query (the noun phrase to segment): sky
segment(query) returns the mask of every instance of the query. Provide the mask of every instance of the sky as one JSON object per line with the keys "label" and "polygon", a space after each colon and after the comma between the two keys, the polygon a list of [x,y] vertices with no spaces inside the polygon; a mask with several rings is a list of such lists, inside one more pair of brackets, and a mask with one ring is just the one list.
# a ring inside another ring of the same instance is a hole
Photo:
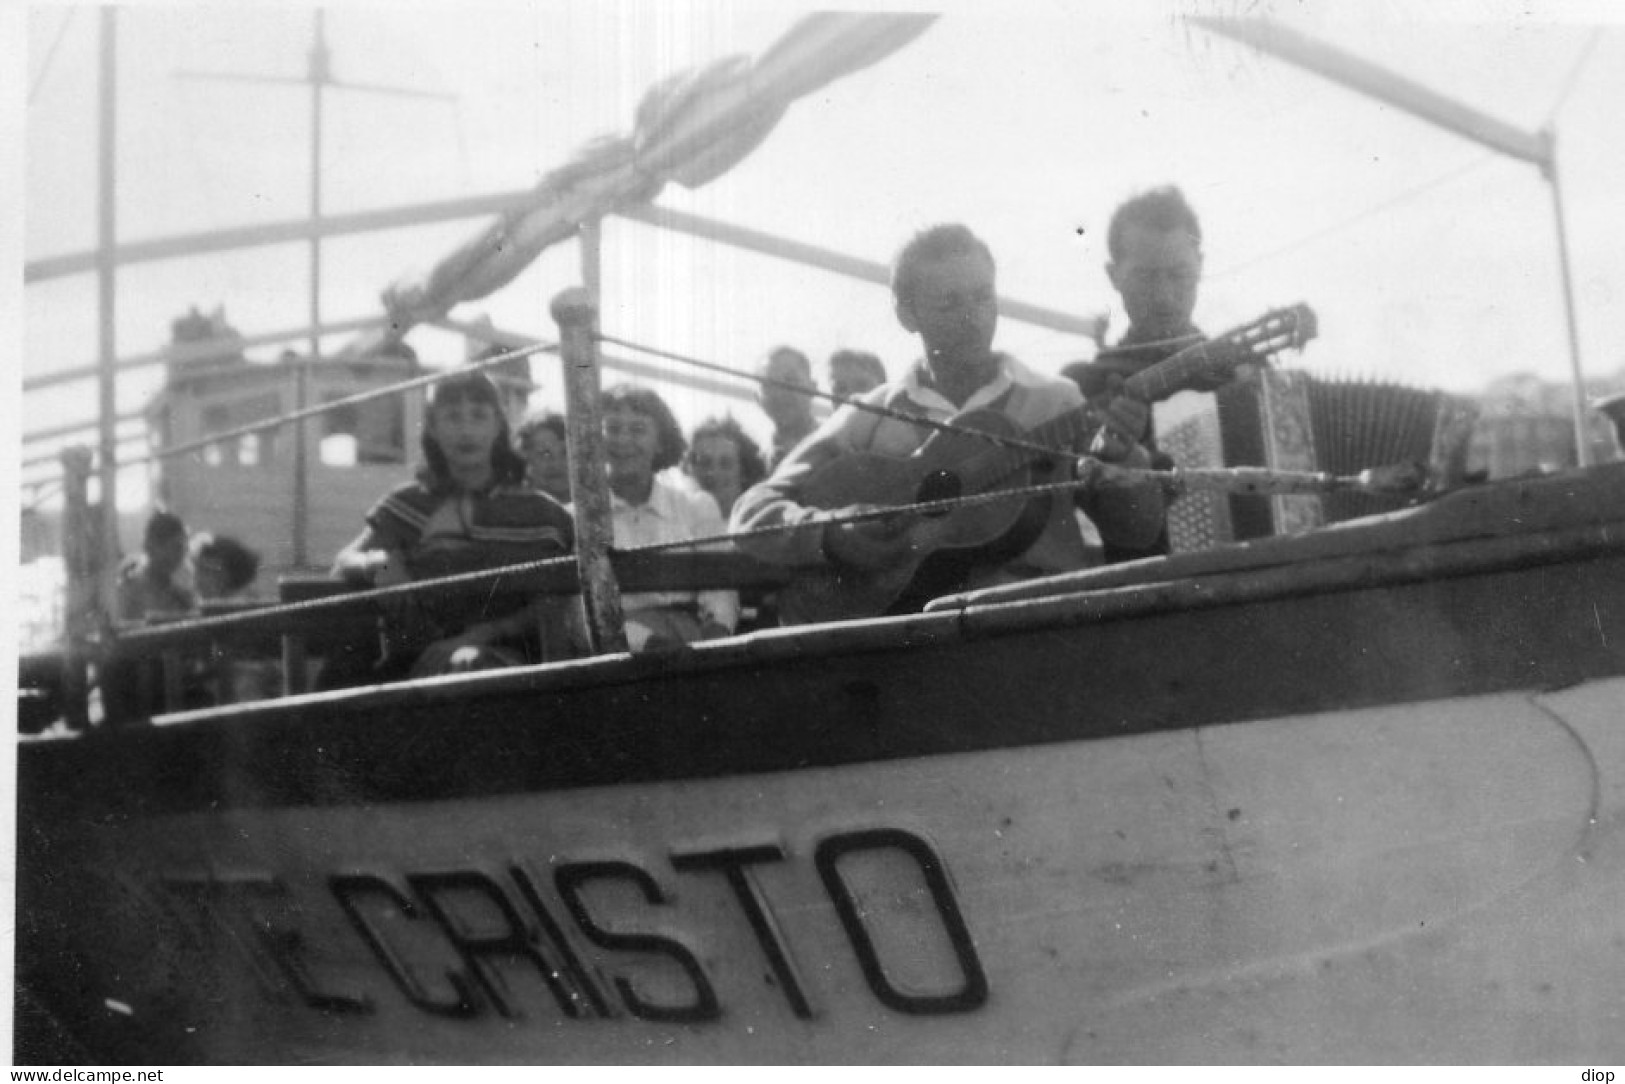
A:
{"label": "sky", "polygon": [[[1625,156],[1616,107],[1625,97],[1625,25],[1601,4],[1196,1],[1180,3],[959,3],[902,51],[795,104],[763,146],[727,175],[694,191],[670,184],[657,202],[884,263],[921,226],[963,220],[992,245],[1002,295],[1124,326],[1103,270],[1105,225],[1116,202],[1146,187],[1177,182],[1203,218],[1207,274],[1196,318],[1212,334],[1299,300],[1317,311],[1321,335],[1294,363],[1325,374],[1377,376],[1460,392],[1519,371],[1565,381],[1570,367],[1551,190],[1536,169],[1192,25],[1188,15],[1265,15],[1372,60],[1523,130],[1556,127],[1583,365],[1594,376],[1625,367]],[[324,99],[323,211],[336,214],[525,189],[596,135],[628,131],[643,90],[662,76],[733,53],[759,54],[806,9],[782,3],[554,3],[327,7],[323,25],[337,79],[417,90],[414,97],[338,89]],[[118,11],[117,234],[124,241],[298,219],[309,213],[309,91],[299,87],[195,78],[208,73],[300,77],[312,42],[313,8],[285,5],[191,6],[140,4]],[[881,287],[615,219],[605,227],[603,325],[606,333],[745,369],[778,342],[798,345],[820,363],[844,345],[876,350],[895,376],[915,354]],[[96,88],[99,18],[92,7],[43,3],[0,25],[27,60],[9,78],[24,150],[15,262],[88,250],[96,244]],[[176,315],[219,306],[244,335],[301,327],[308,315],[308,246],[292,244],[133,266],[119,271],[117,349],[122,357],[160,348]],[[321,311],[331,321],[379,314],[386,284],[424,270],[484,224],[476,219],[335,239],[324,244]],[[29,376],[93,363],[97,350],[95,278],[80,274],[18,290],[20,372]],[[559,247],[500,293],[454,312],[551,339],[547,300],[579,277],[574,247]],[[996,345],[1047,372],[1093,351],[1086,340],[1004,320]],[[21,402],[23,431],[94,416],[94,383],[84,382]],[[158,389],[159,369],[120,378],[118,410],[138,409]],[[461,341],[426,328],[409,339],[432,365],[459,359]],[[673,392],[673,406],[690,426],[719,406],[695,392]],[[558,401],[559,382],[538,359],[539,404]],[[748,402],[730,407],[761,436],[766,422]],[[138,476],[121,485],[120,505],[141,499]]]}

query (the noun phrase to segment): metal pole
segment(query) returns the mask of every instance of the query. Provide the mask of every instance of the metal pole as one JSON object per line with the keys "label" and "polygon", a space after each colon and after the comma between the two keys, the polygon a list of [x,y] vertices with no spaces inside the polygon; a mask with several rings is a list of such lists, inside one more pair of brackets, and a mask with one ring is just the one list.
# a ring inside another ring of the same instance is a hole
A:
{"label": "metal pole", "polygon": [[1586,412],[1584,380],[1579,344],[1563,203],[1557,164],[1555,129],[1547,128],[1540,133],[1547,146],[1547,154],[1541,168],[1551,190],[1554,210],[1571,366],[1573,420],[1575,431],[1577,463],[1579,467],[1589,466],[1592,461]]}
{"label": "metal pole", "polygon": [[580,225],[579,236],[581,265],[584,287],[600,304],[603,296],[602,287],[602,219],[594,218]]}
{"label": "metal pole", "polygon": [[557,295],[550,304],[551,313],[559,327],[566,396],[567,442],[572,501],[576,527],[576,554],[589,646],[594,653],[627,651],[620,591],[608,554],[613,542],[612,504],[608,487],[598,400],[600,392],[596,339],[597,309],[594,297],[583,288],[572,288]]}
{"label": "metal pole", "polygon": [[110,598],[111,584],[107,574],[115,565],[118,552],[116,350],[116,272],[113,256],[116,245],[116,7],[109,5],[101,8],[99,114],[99,203],[98,246],[99,340],[98,397],[99,405],[100,529],[102,559],[98,590],[103,600]]}
{"label": "metal pole", "polygon": [[[314,40],[310,57],[309,74],[311,86],[311,168],[310,217],[312,229],[310,253],[309,340],[309,358],[297,366],[295,376],[295,409],[301,411],[309,405],[311,369],[320,358],[321,294],[321,237],[316,227],[321,214],[322,132],[322,109],[323,89],[328,76],[328,57],[324,33],[324,13],[318,8],[314,13]],[[307,423],[302,419],[294,424],[292,547],[292,565],[302,567],[307,563],[308,491]]]}
{"label": "metal pole", "polygon": [[83,731],[89,726],[87,666],[90,658],[92,635],[98,630],[100,614],[104,612],[98,604],[99,572],[112,564],[107,554],[97,554],[88,504],[87,483],[92,469],[90,449],[77,446],[64,449],[61,454],[64,484],[63,552],[66,575],[65,649],[63,659],[64,712],[68,728]]}

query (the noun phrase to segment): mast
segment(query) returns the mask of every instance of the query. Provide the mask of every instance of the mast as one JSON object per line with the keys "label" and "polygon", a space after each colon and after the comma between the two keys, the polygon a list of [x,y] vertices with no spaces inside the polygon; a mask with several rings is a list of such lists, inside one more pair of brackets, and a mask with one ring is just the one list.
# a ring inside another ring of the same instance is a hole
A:
{"label": "mast", "polygon": [[[301,412],[308,406],[310,371],[320,357],[321,295],[321,235],[314,227],[321,217],[322,135],[322,109],[323,89],[328,77],[329,56],[325,41],[323,11],[318,7],[314,12],[314,33],[308,72],[311,101],[311,146],[310,220],[313,226],[309,254],[309,355],[306,361],[296,364],[294,409]],[[294,425],[292,536],[292,565],[302,567],[307,563],[308,499],[307,422],[301,417]]]}
{"label": "mast", "polygon": [[1570,261],[1566,233],[1566,224],[1556,152],[1556,133],[1554,128],[1547,128],[1540,133],[1548,146],[1548,154],[1541,166],[1543,177],[1547,180],[1552,197],[1571,366],[1573,389],[1571,404],[1576,437],[1577,465],[1583,467],[1591,465],[1589,429],[1586,423],[1584,389]]}
{"label": "mast", "polygon": [[[298,77],[181,72],[185,77],[227,81],[308,86],[310,97],[310,208],[307,225],[300,230],[309,237],[308,358],[295,363],[295,412],[309,407],[311,370],[319,362],[322,335],[340,328],[323,329],[321,315],[321,264],[323,235],[322,204],[324,90],[328,88],[356,90],[399,96],[449,100],[455,97],[445,93],[333,79],[330,53],[325,37],[325,11],[320,8],[314,9],[313,38],[306,74]],[[293,424],[292,535],[292,564],[297,567],[306,565],[309,506],[307,423],[302,417]],[[227,248],[255,242],[246,237],[235,237]]]}
{"label": "mast", "polygon": [[116,47],[116,6],[108,5],[101,8],[100,31],[98,247],[99,362],[98,366],[99,450],[101,512],[99,530],[102,538],[100,592],[104,601],[110,600],[111,580],[109,575],[118,551],[117,464],[117,413],[116,390],[117,366],[115,289],[116,205]]}

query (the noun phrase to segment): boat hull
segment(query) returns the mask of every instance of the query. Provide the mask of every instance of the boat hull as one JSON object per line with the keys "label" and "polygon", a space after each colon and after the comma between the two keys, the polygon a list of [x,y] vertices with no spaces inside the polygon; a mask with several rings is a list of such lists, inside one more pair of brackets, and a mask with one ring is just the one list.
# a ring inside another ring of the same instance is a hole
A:
{"label": "boat hull", "polygon": [[57,874],[28,893],[30,973],[69,980],[39,993],[50,1005],[79,1004],[78,1026],[150,1061],[338,1062],[966,1062],[1618,1062],[1625,1020],[1625,679],[1541,695],[1514,693],[1108,739],[763,775],[399,805],[247,809],[87,827],[49,856]]}
{"label": "boat hull", "polygon": [[1388,553],[1386,526],[1354,537],[1354,550],[1284,565],[1238,557],[1230,574],[977,604],[915,617],[761,634],[672,657],[612,658],[310,697],[162,720],[157,727],[21,746],[18,912],[19,1059],[99,1058],[125,1062],[1616,1062],[1625,1057],[1625,567],[1618,489],[1528,486],[1501,494],[1534,527],[1515,547],[1471,536]]}

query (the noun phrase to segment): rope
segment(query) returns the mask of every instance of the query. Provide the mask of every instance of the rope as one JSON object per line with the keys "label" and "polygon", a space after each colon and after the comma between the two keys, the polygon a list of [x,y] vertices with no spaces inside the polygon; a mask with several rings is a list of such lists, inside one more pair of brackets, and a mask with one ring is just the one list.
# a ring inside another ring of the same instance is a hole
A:
{"label": "rope", "polygon": [[805,529],[809,527],[883,520],[905,514],[929,515],[1011,500],[1026,500],[1105,485],[1124,485],[1155,481],[1169,497],[1202,490],[1249,495],[1313,495],[1349,491],[1397,494],[1420,492],[1424,480],[1422,468],[1409,464],[1364,470],[1357,476],[1340,476],[1327,472],[1279,470],[1259,467],[1146,469],[1121,467],[1087,456],[1073,456],[1078,476],[1071,480],[992,490],[982,493],[894,505],[793,524],[779,524],[719,535],[639,546],[622,552],[637,553],[694,548]]}
{"label": "rope", "polygon": [[[834,515],[811,522],[769,525],[744,531],[617,549],[622,554],[665,552],[736,544],[740,540],[805,530],[810,527],[884,520],[909,514],[925,516],[1005,501],[1026,500],[1107,485],[1157,481],[1170,496],[1201,489],[1250,494],[1317,494],[1342,491],[1413,492],[1421,488],[1418,473],[1398,468],[1380,468],[1349,477],[1322,472],[1283,471],[1266,468],[1175,469],[1164,471],[1120,467],[1085,456],[1077,456],[1078,478]],[[322,598],[269,605],[247,613],[183,619],[119,634],[121,642],[170,639],[174,634],[222,631],[270,617],[355,608],[358,604],[401,598],[458,587],[492,585],[508,577],[576,565],[574,554],[530,561],[398,585],[365,589]]]}
{"label": "rope", "polygon": [[158,450],[143,456],[117,462],[117,469],[137,466],[190,453],[220,442],[231,440],[377,399],[400,394],[473,372],[501,365],[514,359],[544,352],[557,352],[557,343],[538,343],[520,347],[487,359],[467,362],[455,368],[429,374],[328,402],[289,412],[234,428],[210,434],[196,440]]}
{"label": "rope", "polygon": [[42,480],[29,482],[24,485],[35,490],[32,500],[25,507],[25,511],[34,511],[39,509],[42,504],[52,496],[55,490],[61,488],[63,482],[61,478],[47,478]]}
{"label": "rope", "polygon": [[1399,204],[1424,194],[1430,190],[1484,165],[1499,156],[1494,151],[1399,193],[1392,197],[1287,244],[1242,262],[1205,275],[1204,279],[1209,282],[1229,277],[1312,244]]}
{"label": "rope", "polygon": [[69,7],[49,48],[40,70],[33,82],[28,95],[27,104],[32,105],[51,70],[58,51],[77,11],[77,7]]}
{"label": "rope", "polygon": [[1545,119],[1544,126],[1548,128],[1554,124],[1561,109],[1576,86],[1580,76],[1593,51],[1598,43],[1602,34],[1602,28],[1595,28],[1571,68]]}
{"label": "rope", "polygon": [[849,405],[858,410],[940,432],[972,436],[1003,447],[1045,456],[1065,454],[1065,450],[1047,447],[1013,437],[1003,436],[933,419],[923,415],[868,403],[859,399],[843,397],[791,382],[743,372],[719,364],[598,333],[597,341],[634,350],[696,368],[733,377],[831,402],[838,406]]}
{"label": "rope", "polygon": [[396,585],[369,588],[321,598],[271,604],[245,613],[181,619],[122,633],[118,637],[121,641],[138,642],[148,639],[160,640],[175,632],[210,632],[262,621],[267,617],[349,609],[362,603],[401,598],[467,585],[480,585],[497,582],[506,577],[576,564],[574,554],[516,563],[511,565]]}

